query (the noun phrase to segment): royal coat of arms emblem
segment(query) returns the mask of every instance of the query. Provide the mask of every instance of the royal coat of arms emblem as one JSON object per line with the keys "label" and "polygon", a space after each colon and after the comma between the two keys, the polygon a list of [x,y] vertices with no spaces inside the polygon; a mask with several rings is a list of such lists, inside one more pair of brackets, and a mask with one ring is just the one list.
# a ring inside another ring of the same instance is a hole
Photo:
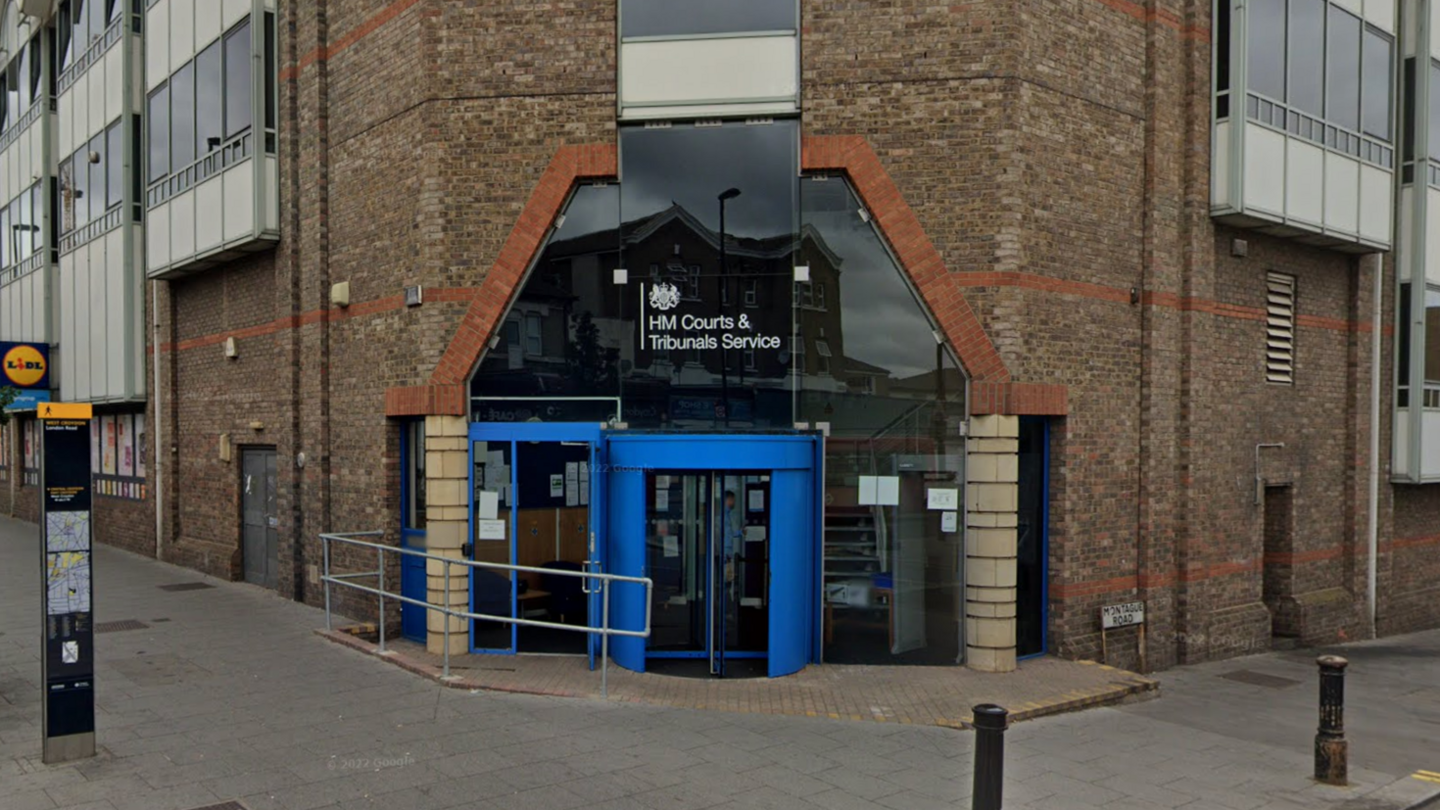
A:
{"label": "royal coat of arms emblem", "polygon": [[648,299],[651,307],[663,311],[668,311],[677,306],[680,300],[680,294],[678,288],[670,283],[661,282],[655,284],[650,290]]}

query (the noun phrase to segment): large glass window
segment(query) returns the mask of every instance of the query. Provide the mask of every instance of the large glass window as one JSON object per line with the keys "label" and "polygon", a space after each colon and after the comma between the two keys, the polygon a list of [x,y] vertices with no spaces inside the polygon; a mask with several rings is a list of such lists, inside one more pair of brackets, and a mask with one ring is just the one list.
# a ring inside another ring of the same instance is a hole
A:
{"label": "large glass window", "polygon": [[[562,223],[518,297],[498,345],[487,353],[473,384],[476,418],[482,421],[540,419],[586,421],[618,417],[636,427],[792,427],[793,395],[789,372],[793,254],[797,219],[798,131],[794,121],[764,125],[681,126],[665,129],[625,129],[621,135],[622,184],[578,189]],[[628,284],[615,284],[616,268],[629,268]],[[739,305],[742,287],[752,306]],[[722,271],[721,231],[725,233]]]}
{"label": "large glass window", "polygon": [[796,0],[727,0],[721,3],[710,0],[620,0],[620,23],[622,37],[686,35],[782,30],[792,31],[798,28],[798,5]]}
{"label": "large glass window", "polygon": [[815,361],[800,378],[798,421],[830,425],[826,444],[825,547],[826,660],[836,662],[953,663],[960,657],[959,567],[963,549],[958,523],[947,524],[941,512],[928,510],[927,490],[961,488],[959,422],[964,416],[964,376],[950,351],[938,341],[926,311],[870,224],[858,214],[862,206],[843,180],[836,178],[803,181],[801,263],[810,266],[810,287],[829,290],[831,307],[798,310],[797,326],[804,352]]}
{"label": "large glass window", "polygon": [[1329,39],[1326,62],[1326,118],[1329,122],[1353,131],[1359,129],[1361,23],[1358,17],[1332,5],[1329,11]]}
{"label": "large glass window", "polygon": [[170,171],[169,148],[169,85],[162,85],[149,95],[148,104],[148,182],[153,183],[165,177]]}
{"label": "large glass window", "polygon": [[198,55],[195,64],[195,80],[196,84],[195,101],[196,128],[195,133],[195,157],[200,159],[220,147],[224,141],[224,103],[222,61],[222,43],[218,40]]}
{"label": "large glass window", "polygon": [[190,63],[175,73],[170,80],[171,114],[170,141],[171,173],[177,172],[190,166],[196,159],[195,148],[195,127],[194,63]]}
{"label": "large glass window", "polygon": [[13,262],[12,251],[13,235],[11,224],[9,207],[0,208],[0,268],[8,268]]}
{"label": "large glass window", "polygon": [[1276,100],[1285,100],[1286,38],[1286,0],[1252,0],[1249,6],[1248,59],[1248,89]]}
{"label": "large glass window", "polygon": [[253,88],[250,65],[250,25],[248,20],[230,32],[224,39],[225,101],[225,139],[234,137],[250,127],[252,119]]}

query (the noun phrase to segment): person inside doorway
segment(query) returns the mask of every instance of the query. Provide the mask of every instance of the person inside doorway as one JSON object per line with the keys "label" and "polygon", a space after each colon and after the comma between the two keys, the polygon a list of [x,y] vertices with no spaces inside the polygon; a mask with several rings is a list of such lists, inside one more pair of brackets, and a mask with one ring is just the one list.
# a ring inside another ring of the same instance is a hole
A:
{"label": "person inside doorway", "polygon": [[724,545],[725,575],[727,583],[733,583],[735,578],[735,562],[737,554],[743,542],[744,526],[744,520],[738,508],[735,494],[733,490],[726,490],[724,494]]}

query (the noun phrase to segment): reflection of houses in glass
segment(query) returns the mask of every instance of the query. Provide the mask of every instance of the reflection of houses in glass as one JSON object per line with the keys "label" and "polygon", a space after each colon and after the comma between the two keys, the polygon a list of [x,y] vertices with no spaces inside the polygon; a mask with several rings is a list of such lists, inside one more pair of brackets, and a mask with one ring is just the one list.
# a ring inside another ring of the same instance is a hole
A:
{"label": "reflection of houses in glass", "polygon": [[[614,398],[624,396],[624,418],[632,423],[689,426],[727,422],[732,425],[790,425],[794,420],[791,390],[801,388],[883,396],[891,384],[888,370],[846,356],[840,300],[841,260],[813,227],[805,227],[799,237],[811,281],[794,283],[794,236],[726,237],[727,276],[721,273],[719,235],[679,205],[673,205],[655,215],[614,228],[553,240],[535,267],[501,329],[499,341],[484,359],[473,393],[479,398]],[[484,420],[558,419],[575,412],[574,407],[535,403],[497,406],[490,400],[478,416]],[[673,285],[680,300],[671,310],[655,310],[643,296],[657,284]],[[726,339],[765,339],[760,344],[724,349]],[[614,284],[613,270],[623,264],[628,270],[628,284]]]}

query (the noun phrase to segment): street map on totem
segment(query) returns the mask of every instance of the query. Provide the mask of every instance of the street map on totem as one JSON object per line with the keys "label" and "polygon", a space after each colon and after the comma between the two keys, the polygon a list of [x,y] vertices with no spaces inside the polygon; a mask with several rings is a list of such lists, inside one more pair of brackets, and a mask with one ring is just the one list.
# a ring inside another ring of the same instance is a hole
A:
{"label": "street map on totem", "polygon": [[47,615],[61,615],[90,612],[90,593],[91,561],[89,552],[67,551],[47,554]]}
{"label": "street map on totem", "polygon": [[78,551],[89,551],[91,547],[90,532],[90,511],[62,511],[46,513],[47,532],[47,552]]}

